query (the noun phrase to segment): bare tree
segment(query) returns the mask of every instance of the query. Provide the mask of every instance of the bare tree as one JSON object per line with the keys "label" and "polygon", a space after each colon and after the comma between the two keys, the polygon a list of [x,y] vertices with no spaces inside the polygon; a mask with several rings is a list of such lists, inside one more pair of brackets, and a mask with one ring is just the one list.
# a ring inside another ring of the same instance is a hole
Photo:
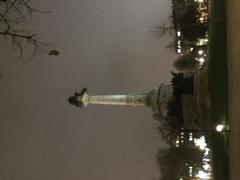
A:
{"label": "bare tree", "polygon": [[174,34],[174,27],[170,25],[165,24],[167,23],[162,22],[160,25],[154,28],[153,32],[157,33],[159,37],[162,37],[167,35],[168,36],[173,36]]}
{"label": "bare tree", "polygon": [[4,37],[9,41],[10,41],[14,48],[15,49],[16,49],[20,52],[20,56],[24,55],[23,54],[23,50],[26,46],[30,44],[31,45],[33,50],[32,52],[31,59],[38,53],[48,52],[47,50],[51,45],[51,44],[40,41],[37,36],[37,33],[35,32],[30,31],[26,30],[26,25],[31,21],[34,14],[37,13],[49,13],[47,12],[38,10],[32,7],[31,2],[31,0],[0,0],[0,35]]}

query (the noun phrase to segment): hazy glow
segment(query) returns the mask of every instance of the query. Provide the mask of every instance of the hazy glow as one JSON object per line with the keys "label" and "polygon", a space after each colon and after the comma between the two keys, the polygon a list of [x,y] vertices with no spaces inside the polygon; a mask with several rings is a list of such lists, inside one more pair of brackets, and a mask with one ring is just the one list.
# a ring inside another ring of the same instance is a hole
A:
{"label": "hazy glow", "polygon": [[[51,12],[52,13],[34,13],[31,22],[27,23],[27,29],[38,31],[40,40],[47,43],[54,44],[53,47],[46,46],[47,50],[56,49],[60,50],[60,55],[55,57],[40,52],[33,60],[29,59],[33,52],[29,44],[24,45],[24,54],[21,60],[18,50],[14,51],[10,44],[5,41],[1,40],[1,52],[0,74],[4,75],[1,82],[0,95],[1,103],[0,107],[1,121],[1,162],[0,169],[5,171],[0,173],[0,179],[23,179],[27,180],[62,179],[103,180],[112,179],[119,180],[128,178],[133,180],[142,179],[151,179],[159,176],[159,169],[153,154],[161,147],[165,147],[165,143],[159,140],[158,133],[152,127],[153,121],[144,121],[148,116],[151,120],[151,113],[143,109],[138,110],[121,107],[92,106],[87,109],[82,109],[71,107],[66,100],[73,93],[86,86],[94,94],[110,94],[130,92],[134,91],[141,93],[147,91],[156,86],[161,82],[168,83],[172,77],[169,71],[173,69],[172,64],[178,54],[169,50],[165,47],[174,37],[159,38],[151,31],[163,22],[168,22],[168,17],[171,11],[171,2],[154,0],[144,1],[129,0],[125,1],[103,0],[74,0],[70,1],[60,0],[44,0],[42,1],[31,1],[34,8]],[[0,5],[4,6],[8,4],[2,0]],[[141,163],[137,161],[135,157],[141,157]],[[143,151],[140,147],[147,146]],[[12,18],[16,18],[12,12],[11,13]],[[4,0],[9,3],[18,1],[8,1]],[[139,78],[132,79],[133,75]],[[126,168],[126,161],[129,168]]]}

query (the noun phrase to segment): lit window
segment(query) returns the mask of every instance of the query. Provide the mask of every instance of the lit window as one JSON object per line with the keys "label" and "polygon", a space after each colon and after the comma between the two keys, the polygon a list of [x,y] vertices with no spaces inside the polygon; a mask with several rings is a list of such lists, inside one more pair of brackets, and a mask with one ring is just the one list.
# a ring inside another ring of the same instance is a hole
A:
{"label": "lit window", "polygon": [[191,177],[193,173],[193,167],[189,166],[189,176]]}
{"label": "lit window", "polygon": [[177,31],[177,36],[180,37],[181,36],[181,32],[179,31]]}

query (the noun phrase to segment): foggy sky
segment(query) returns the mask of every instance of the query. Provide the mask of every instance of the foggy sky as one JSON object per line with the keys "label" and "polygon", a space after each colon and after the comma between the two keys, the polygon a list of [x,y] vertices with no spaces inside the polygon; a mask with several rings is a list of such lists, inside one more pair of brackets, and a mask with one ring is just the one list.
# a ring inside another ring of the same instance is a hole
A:
{"label": "foggy sky", "polygon": [[12,53],[7,42],[0,38],[1,73],[4,74],[4,78],[0,83],[0,162],[0,179],[10,180],[74,180],[78,179],[85,180],[145,180],[159,177],[159,173],[155,155],[162,143],[157,131],[157,123],[151,119],[152,111],[146,108],[134,108],[115,106],[97,106],[91,105],[84,109],[80,109],[70,106],[67,102],[67,98],[75,92],[85,86],[89,87],[89,94],[121,94],[139,92],[148,92],[153,88],[158,87],[161,82],[169,83],[172,63],[176,55],[164,47],[172,40],[168,38],[159,38],[151,32],[152,28],[167,20],[170,13],[170,3],[165,0],[76,0],[69,1],[61,0],[42,1],[36,2],[35,6],[40,9],[52,11],[50,14],[39,14],[34,18],[30,28],[37,31],[41,40],[54,43],[60,51],[60,55],[56,57],[37,58],[29,62],[24,59],[18,60],[16,54]]}

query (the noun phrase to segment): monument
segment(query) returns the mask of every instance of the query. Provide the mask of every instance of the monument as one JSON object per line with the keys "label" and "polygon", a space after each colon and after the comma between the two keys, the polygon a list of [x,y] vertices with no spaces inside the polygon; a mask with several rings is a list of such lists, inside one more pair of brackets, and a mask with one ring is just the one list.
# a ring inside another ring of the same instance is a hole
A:
{"label": "monument", "polygon": [[166,116],[167,112],[167,104],[173,97],[172,87],[169,85],[161,84],[157,89],[153,89],[148,93],[131,94],[125,95],[96,95],[92,96],[87,93],[87,88],[83,88],[81,92],[75,92],[74,95],[68,98],[68,102],[72,105],[74,105],[81,108],[90,104],[94,104],[113,105],[126,105],[135,107],[140,106],[147,107],[151,108],[154,113],[158,113],[162,116]]}

